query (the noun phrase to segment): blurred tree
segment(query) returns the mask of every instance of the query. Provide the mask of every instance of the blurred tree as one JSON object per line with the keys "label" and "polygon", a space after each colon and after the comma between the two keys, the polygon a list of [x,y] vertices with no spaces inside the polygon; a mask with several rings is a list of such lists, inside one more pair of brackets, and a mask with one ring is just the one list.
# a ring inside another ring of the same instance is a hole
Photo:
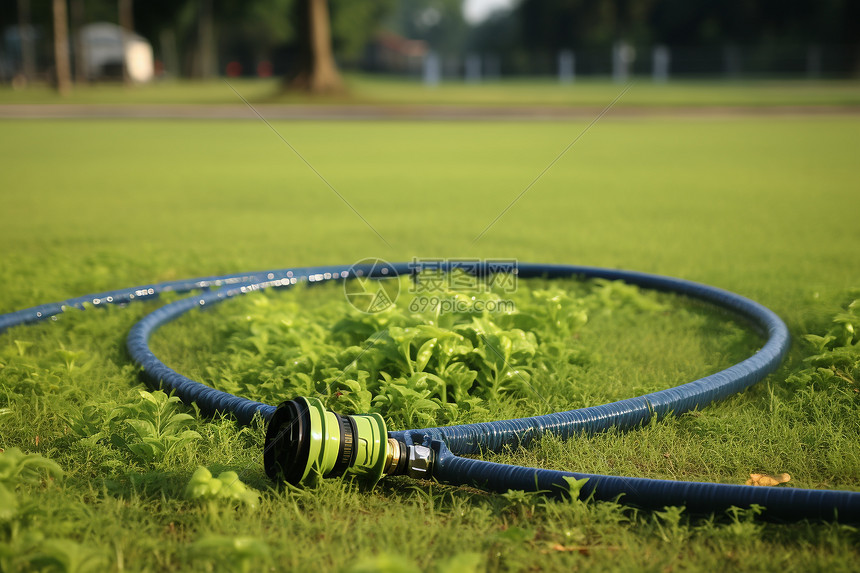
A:
{"label": "blurred tree", "polygon": [[246,52],[254,60],[268,59],[275,48],[295,41],[297,29],[300,25],[295,16],[295,0],[246,0],[233,3],[225,3],[219,15],[220,21],[232,23],[221,28],[218,33],[222,48],[233,55],[237,52]]}
{"label": "blurred tree", "polygon": [[296,47],[298,65],[285,78],[285,87],[303,89],[314,93],[335,92],[344,88],[334,56],[336,52],[341,59],[348,61],[358,61],[363,55],[366,46],[393,7],[393,0],[331,0],[331,13],[326,0],[295,0],[292,12],[292,42]]}
{"label": "blurred tree", "polygon": [[500,10],[490,14],[484,21],[473,27],[469,36],[469,48],[478,51],[485,51],[495,53],[502,53],[519,48],[522,42],[521,26],[510,10]]}
{"label": "blurred tree", "polygon": [[332,32],[334,52],[339,60],[346,63],[356,63],[364,57],[367,45],[384,25],[395,8],[398,0],[331,0],[332,18]]}
{"label": "blurred tree", "polygon": [[337,92],[343,89],[342,79],[334,60],[331,35],[331,21],[327,0],[298,0],[296,13],[299,22],[307,22],[306,26],[297,27],[301,47],[299,68],[296,73],[288,79],[287,87],[293,87],[315,93]]}
{"label": "blurred tree", "polygon": [[[538,55],[551,63],[560,49],[582,50],[592,48],[603,54],[611,44],[621,39],[637,44],[661,43],[669,46],[717,48],[728,45],[764,47],[776,53],[786,47],[822,46],[825,73],[860,72],[860,0],[520,0],[508,12],[499,12],[471,30],[463,19],[460,0],[329,0],[316,14],[329,10],[329,52],[344,67],[361,63],[367,43],[383,26],[408,38],[424,40],[431,49],[444,55],[461,55],[467,50],[502,55],[508,64],[515,60],[521,62],[517,71],[528,71]],[[253,73],[257,62],[271,59],[276,73],[297,81],[291,84],[309,87],[314,50],[311,40],[311,7],[316,0],[149,0],[132,4],[134,30],[153,42],[157,58],[177,63],[169,71],[175,75],[200,74],[205,67],[216,74],[227,61],[241,59],[244,73]],[[16,71],[31,75],[42,73],[55,58],[51,51],[53,2],[14,1],[0,2],[0,19],[17,23],[22,32],[30,23],[41,41],[29,45],[25,32]],[[80,6],[87,6],[83,22],[118,21],[117,0],[70,0],[74,31],[80,26]],[[200,66],[200,60],[208,58],[209,65]]]}
{"label": "blurred tree", "polygon": [[391,23],[396,32],[408,38],[421,40],[425,41],[430,48],[438,53],[460,55],[467,46],[469,28],[463,16],[462,7],[462,0],[400,0]]}
{"label": "blurred tree", "polygon": [[69,51],[68,36],[68,20],[66,0],[53,0],[52,4],[53,12],[54,50],[54,62],[56,86],[59,93],[64,96],[70,92],[71,88],[71,81]]}
{"label": "blurred tree", "polygon": [[[498,13],[473,29],[469,40],[474,49],[492,49],[513,56],[527,54],[549,56],[562,49],[607,48],[616,41],[623,40],[637,44],[662,44],[687,47],[756,46],[772,46],[775,50],[825,44],[835,49],[830,57],[838,68],[860,74],[860,2],[853,0],[523,0],[510,11]],[[421,0],[403,0],[407,3]]]}
{"label": "blurred tree", "polygon": [[539,0],[524,0],[517,8],[515,16],[519,18],[522,26],[522,38],[527,47],[554,53],[560,49],[567,49],[610,45],[620,39],[632,42],[649,42],[652,31],[649,16],[658,0],[557,0],[548,2]]}

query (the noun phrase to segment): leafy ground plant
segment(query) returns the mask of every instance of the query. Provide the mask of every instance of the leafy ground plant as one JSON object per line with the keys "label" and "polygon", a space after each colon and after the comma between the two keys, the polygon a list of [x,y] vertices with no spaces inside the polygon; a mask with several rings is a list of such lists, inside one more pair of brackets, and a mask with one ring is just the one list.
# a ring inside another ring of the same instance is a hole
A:
{"label": "leafy ground plant", "polygon": [[11,448],[0,453],[0,522],[9,522],[23,510],[16,494],[16,489],[19,484],[31,484],[40,482],[44,473],[53,478],[60,478],[63,473],[60,467],[53,461],[36,454],[23,454],[19,448]]}
{"label": "leafy ground plant", "polygon": [[113,444],[127,449],[142,461],[147,462],[165,459],[177,450],[186,449],[196,440],[201,438],[200,433],[186,428],[193,423],[194,417],[188,413],[179,411],[179,396],[168,396],[161,390],[151,393],[144,390],[139,390],[141,400],[128,404],[121,405],[114,409],[109,418],[109,423],[112,429],[110,439]]}
{"label": "leafy ground plant", "polygon": [[[453,292],[449,290],[422,290],[420,296],[436,301],[421,312],[415,311],[415,294],[408,294],[385,311],[369,315],[351,308],[339,294],[340,285],[313,287],[314,293],[306,292],[263,295],[231,307],[230,315],[211,325],[214,334],[208,341],[206,379],[220,389],[273,404],[295,395],[318,396],[335,410],[350,413],[380,412],[394,429],[483,419],[502,403],[529,402],[537,404],[537,410],[549,409],[547,381],[554,379],[559,368],[584,370],[599,359],[591,348],[580,342],[590,318],[604,319],[621,308],[645,318],[667,312],[669,307],[655,295],[623,284],[604,281],[566,283],[539,282],[522,288],[510,297],[511,305],[503,312],[492,312],[486,308],[501,308],[502,292]],[[450,301],[462,299],[464,312],[443,312]],[[407,292],[411,279],[402,278],[401,290]],[[472,311],[478,301],[481,312]],[[177,343],[161,346],[176,349]]]}

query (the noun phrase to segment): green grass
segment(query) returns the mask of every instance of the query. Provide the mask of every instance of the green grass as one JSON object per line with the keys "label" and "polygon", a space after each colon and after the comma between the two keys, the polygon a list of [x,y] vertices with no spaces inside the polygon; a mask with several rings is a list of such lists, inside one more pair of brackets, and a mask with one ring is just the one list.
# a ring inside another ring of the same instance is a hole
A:
{"label": "green grass", "polygon": [[[388,78],[383,76],[351,75],[346,78],[347,90],[345,94],[313,98],[299,92],[282,92],[279,80],[234,79],[229,81],[245,98],[254,103],[308,104],[445,105],[481,106],[514,106],[603,107],[620,93],[621,86],[603,79],[585,79],[569,85],[561,85],[552,78],[532,79],[509,79],[472,85],[461,82],[445,82],[433,88],[424,87],[418,79]],[[860,104],[860,84],[855,80],[745,80],[727,81],[705,80],[678,80],[665,84],[654,84],[648,77],[637,80],[635,88],[618,102],[618,106],[641,107],[679,107],[683,108],[737,106],[855,106]],[[0,104],[38,104],[61,103],[96,104],[236,104],[240,101],[223,81],[167,81],[129,88],[115,83],[76,87],[68,97],[62,98],[47,86],[39,85],[16,91],[9,87],[0,87]]]}
{"label": "green grass", "polygon": [[[752,471],[791,472],[793,486],[860,490],[860,431],[857,384],[838,376],[802,378],[814,349],[802,336],[826,333],[860,287],[856,148],[860,145],[860,120],[853,117],[601,121],[475,244],[473,240],[584,127],[586,123],[274,123],[279,130],[392,245],[390,249],[260,122],[11,121],[0,124],[0,262],[0,312],[122,286],[249,269],[352,262],[371,255],[399,261],[419,257],[503,257],[627,268],[693,279],[735,291],[768,305],[785,319],[796,340],[785,366],[758,386],[725,402],[624,434],[610,433],[563,442],[548,438],[531,450],[495,455],[490,459],[550,468],[671,479],[742,483]],[[142,450],[125,420],[146,417],[139,379],[123,347],[127,330],[157,302],[66,314],[60,320],[0,333],[0,447],[42,454],[59,464],[66,476],[0,481],[18,506],[10,518],[0,511],[0,563],[4,569],[51,567],[62,570],[261,569],[445,570],[716,569],[850,570],[860,557],[856,527],[818,523],[764,524],[747,512],[709,516],[639,511],[608,503],[567,503],[514,492],[502,496],[397,478],[384,480],[372,493],[335,479],[308,490],[272,489],[261,464],[262,427],[237,428],[230,420],[202,420],[191,408],[162,404],[165,414],[191,413],[158,436],[165,450]],[[721,314],[663,295],[664,311],[642,310],[628,304],[595,308],[566,351],[587,360],[549,362],[534,384],[557,409],[590,405],[673,385],[713,372],[754,352],[760,340]],[[170,364],[195,377],[239,376],[260,361],[254,353],[237,354],[235,333],[246,315],[274,329],[286,314],[315,333],[314,344],[336,353],[339,342],[325,335],[348,310],[337,287],[250,296],[166,326],[152,342]],[[234,498],[186,495],[186,487],[200,465],[215,475],[234,470],[253,495]],[[529,394],[507,392],[472,419],[500,419],[550,408]]]}

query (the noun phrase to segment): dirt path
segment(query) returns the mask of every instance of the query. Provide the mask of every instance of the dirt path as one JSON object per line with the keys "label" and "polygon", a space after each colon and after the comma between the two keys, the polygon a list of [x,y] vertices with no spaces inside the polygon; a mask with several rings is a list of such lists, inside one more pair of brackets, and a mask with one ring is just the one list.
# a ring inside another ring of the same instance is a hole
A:
{"label": "dirt path", "polygon": [[[489,120],[592,120],[602,109],[598,107],[522,106],[493,107],[437,105],[276,105],[259,104],[256,108],[264,118],[276,120]],[[257,119],[252,110],[243,105],[197,105],[185,104],[109,105],[79,104],[20,104],[16,105],[0,105],[0,119]],[[846,115],[860,115],[860,106],[701,106],[679,107],[645,106],[623,106],[612,109],[608,115],[612,117],[632,118],[663,117],[694,118],[815,116]]]}

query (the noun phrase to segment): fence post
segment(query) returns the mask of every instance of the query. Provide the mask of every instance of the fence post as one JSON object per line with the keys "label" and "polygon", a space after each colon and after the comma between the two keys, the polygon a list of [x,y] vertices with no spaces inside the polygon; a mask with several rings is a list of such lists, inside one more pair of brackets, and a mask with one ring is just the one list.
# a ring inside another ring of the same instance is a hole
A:
{"label": "fence post", "polygon": [[612,54],[612,72],[613,80],[618,83],[622,83],[628,81],[630,74],[630,68],[635,58],[635,49],[628,43],[624,41],[618,41],[613,45]]}
{"label": "fence post", "polygon": [[427,51],[424,57],[422,73],[423,83],[428,86],[435,86],[439,84],[441,77],[441,68],[439,55],[432,51]]}
{"label": "fence post", "polygon": [[666,83],[669,77],[670,63],[670,50],[665,46],[659,45],[654,47],[652,54],[652,71],[653,81],[656,83]]}
{"label": "fence post", "polygon": [[575,82],[575,56],[572,50],[561,50],[558,54],[558,76],[560,84],[569,84]]}
{"label": "fence post", "polygon": [[475,53],[466,55],[465,64],[465,79],[467,83],[479,83],[481,80],[481,56]]}

